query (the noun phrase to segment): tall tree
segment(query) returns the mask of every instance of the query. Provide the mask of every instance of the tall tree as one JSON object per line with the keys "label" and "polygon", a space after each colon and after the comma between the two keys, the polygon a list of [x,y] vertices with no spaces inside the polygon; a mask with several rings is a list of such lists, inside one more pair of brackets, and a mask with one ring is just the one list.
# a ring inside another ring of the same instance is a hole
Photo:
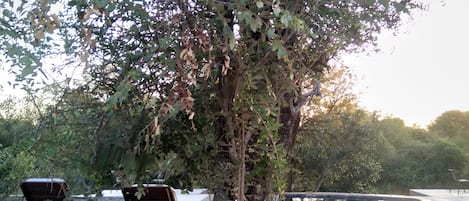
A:
{"label": "tall tree", "polygon": [[466,150],[469,150],[469,146],[467,146],[469,136],[469,132],[467,128],[469,127],[469,112],[466,112],[454,110],[445,112],[436,118],[436,119],[429,127],[429,131],[437,137],[442,138],[447,138],[452,141],[456,143]]}
{"label": "tall tree", "polygon": [[374,183],[378,180],[381,167],[377,160],[374,150],[378,140],[376,136],[375,116],[359,108],[357,104],[357,98],[353,91],[354,77],[350,72],[343,68],[333,67],[324,78],[321,92],[322,96],[308,105],[300,130],[299,142],[295,150],[295,161],[293,165],[297,171],[293,181],[295,191],[317,191],[321,190],[347,192],[370,192]]}
{"label": "tall tree", "polygon": [[[161,154],[175,152],[188,163],[193,147],[200,147],[199,141],[184,141],[189,148],[183,151],[172,149],[180,146],[160,148],[172,140],[164,137],[174,128],[164,124],[180,119],[181,128],[190,129],[183,132],[175,132],[175,139],[190,139],[194,136],[208,135],[215,152],[211,162],[215,165],[206,168],[214,172],[216,199],[245,200],[245,193],[253,200],[272,200],[272,191],[280,192],[285,189],[284,177],[286,160],[290,156],[296,141],[301,109],[310,98],[317,93],[319,79],[330,61],[342,52],[355,51],[375,42],[377,34],[384,28],[392,29],[397,27],[403,15],[420,6],[413,1],[405,0],[354,1],[324,0],[304,1],[192,1],[178,0],[147,1],[69,0],[57,1],[39,0],[29,6],[20,5],[20,15],[9,15],[3,18],[6,31],[1,32],[2,39],[21,38],[12,45],[4,54],[21,69],[22,77],[31,75],[41,68],[21,63],[18,54],[13,54],[10,50],[36,50],[41,47],[51,48],[54,41],[59,41],[64,44],[63,53],[79,56],[89,80],[89,91],[92,97],[98,97],[107,104],[96,133],[100,147],[118,151],[103,167],[109,169],[123,169],[126,174],[134,174],[137,181],[143,182],[145,173],[153,164],[145,162],[164,158]],[[47,55],[47,50],[30,53],[39,59]],[[0,4],[5,12],[15,7],[14,3]],[[27,35],[23,38],[9,31],[24,30]],[[18,28],[7,22],[17,18]],[[210,109],[199,106],[194,103],[211,105]],[[61,40],[52,40],[57,32]],[[202,146],[203,150],[209,151],[210,147]],[[135,163],[127,163],[131,157]]]}

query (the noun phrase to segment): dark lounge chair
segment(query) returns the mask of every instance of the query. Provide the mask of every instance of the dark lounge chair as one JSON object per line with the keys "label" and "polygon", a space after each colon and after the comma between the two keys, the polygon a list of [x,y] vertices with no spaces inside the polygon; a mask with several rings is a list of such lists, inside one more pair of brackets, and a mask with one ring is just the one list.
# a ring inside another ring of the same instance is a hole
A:
{"label": "dark lounge chair", "polygon": [[30,178],[23,181],[20,185],[26,201],[63,201],[66,196],[66,192],[68,191],[68,187],[64,180],[59,178]]}
{"label": "dark lounge chair", "polygon": [[138,187],[135,185],[131,187],[127,187],[122,189],[123,196],[125,201],[177,201],[176,196],[174,191],[170,186],[159,184],[145,184],[143,185],[145,194],[139,199],[137,198],[136,193],[138,191]]}

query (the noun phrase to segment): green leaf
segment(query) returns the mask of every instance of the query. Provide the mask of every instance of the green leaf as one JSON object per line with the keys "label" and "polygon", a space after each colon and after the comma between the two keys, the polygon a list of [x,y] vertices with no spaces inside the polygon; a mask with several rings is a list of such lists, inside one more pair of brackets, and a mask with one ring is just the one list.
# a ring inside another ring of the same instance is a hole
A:
{"label": "green leaf", "polygon": [[34,61],[34,62],[37,66],[41,66],[41,62],[37,56],[28,51],[26,51],[25,55],[26,53],[27,58],[29,58],[29,60]]}
{"label": "green leaf", "polygon": [[233,50],[236,44],[234,36],[234,34],[229,26],[225,23],[224,30],[224,35],[227,39],[228,37],[228,41],[230,49]]}
{"label": "green leaf", "polygon": [[176,67],[176,65],[174,61],[175,60],[170,60],[167,62],[168,70],[171,71],[175,71]]}
{"label": "green leaf", "polygon": [[279,49],[281,47],[283,47],[282,43],[279,39],[275,39],[272,43],[272,50],[275,51]]}
{"label": "green leaf", "polygon": [[238,14],[238,18],[240,22],[245,22],[246,24],[250,24],[252,19],[252,12],[248,10],[244,11],[242,11]]}
{"label": "green leaf", "polygon": [[290,13],[288,11],[286,12],[282,15],[280,20],[282,24],[286,25],[285,26],[285,27],[289,27],[291,20],[292,22],[292,17]]}
{"label": "green leaf", "polygon": [[14,38],[18,38],[19,36],[19,34],[15,31],[14,30],[9,23],[5,20],[0,18],[0,25],[1,25],[5,27],[3,28],[0,26],[0,36],[3,35],[8,35]]}
{"label": "green leaf", "polygon": [[109,0],[95,0],[95,4],[97,8],[103,8],[108,5]]}
{"label": "green leaf", "polygon": [[29,66],[24,67],[21,74],[22,77],[25,77],[33,73],[35,68],[33,66],[29,65]]}
{"label": "green leaf", "polygon": [[107,11],[110,12],[114,11],[115,7],[116,9],[116,4],[114,3],[110,3],[108,7],[107,6]]}
{"label": "green leaf", "polygon": [[311,30],[310,35],[313,39],[315,39],[319,38],[319,35],[315,33],[312,31]]}
{"label": "green leaf", "polygon": [[292,24],[291,22],[293,28],[298,31],[301,31],[305,29],[305,25],[304,21],[295,16],[294,16],[292,20]]}
{"label": "green leaf", "polygon": [[278,48],[277,52],[277,56],[280,60],[280,58],[285,58],[286,56],[286,48],[283,46],[282,46]]}
{"label": "green leaf", "polygon": [[398,2],[392,2],[395,9],[398,13],[402,12],[404,13],[408,13],[409,11],[407,7],[403,4]]}
{"label": "green leaf", "polygon": [[[365,7],[374,5],[376,1],[377,0],[363,0],[358,2],[362,5],[361,6]],[[385,4],[387,4],[386,2]]]}
{"label": "green leaf", "polygon": [[250,26],[251,31],[255,32],[262,27],[262,20],[258,17],[253,21],[251,21],[253,22],[249,24]]}
{"label": "green leaf", "polygon": [[276,32],[272,29],[269,29],[267,32],[267,37],[271,39],[272,39],[278,35],[274,33]]}
{"label": "green leaf", "polygon": [[236,42],[234,38],[235,37],[233,37],[229,39],[229,46],[231,50],[233,50],[236,44]]}
{"label": "green leaf", "polygon": [[273,12],[275,16],[279,16],[279,15],[281,11],[282,10],[278,7],[280,6],[277,6],[273,8]]}
{"label": "green leaf", "polygon": [[3,12],[2,12],[5,17],[11,18],[13,13],[7,9],[4,9]]}
{"label": "green leaf", "polygon": [[159,39],[159,45],[162,50],[163,48],[163,50],[168,48],[170,44],[171,38],[167,37],[163,37]]}
{"label": "green leaf", "polygon": [[21,50],[18,46],[13,46],[8,43],[6,44],[5,45],[7,50],[7,54],[8,56],[13,58],[19,54]]}
{"label": "green leaf", "polygon": [[136,14],[142,18],[142,20],[148,20],[149,18],[149,16],[147,12],[139,5],[134,8],[136,9],[134,9]]}
{"label": "green leaf", "polygon": [[264,5],[263,1],[258,1],[257,0],[256,5],[258,8],[263,8],[264,6]]}

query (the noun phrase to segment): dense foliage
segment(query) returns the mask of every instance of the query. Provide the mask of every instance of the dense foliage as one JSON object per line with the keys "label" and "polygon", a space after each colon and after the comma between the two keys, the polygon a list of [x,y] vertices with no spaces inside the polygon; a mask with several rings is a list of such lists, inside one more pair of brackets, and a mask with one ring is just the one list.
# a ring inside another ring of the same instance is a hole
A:
{"label": "dense foliage", "polygon": [[[33,176],[37,173],[34,165],[36,164],[37,158],[31,154],[31,148],[34,144],[37,137],[35,130],[34,121],[37,113],[30,109],[33,109],[27,106],[27,102],[10,97],[0,103],[0,173],[0,177],[2,181],[0,185],[0,190],[2,194],[0,198],[6,193],[17,191],[17,185],[25,177]],[[16,109],[18,105],[23,105],[24,105],[22,110]]]}
{"label": "dense foliage", "polygon": [[[304,117],[301,125],[292,163],[293,167],[292,183],[294,191],[321,191],[407,193],[408,188],[450,188],[456,186],[447,169],[458,169],[460,178],[467,174],[468,166],[467,145],[461,145],[450,140],[451,133],[435,133],[431,125],[429,130],[405,126],[402,120],[395,118],[379,118],[374,114],[358,108],[349,87],[348,74],[341,70],[337,72],[332,71],[329,75],[336,75],[336,79],[329,77],[323,82],[322,97],[315,100],[313,105],[314,115]],[[24,101],[22,109],[15,107],[20,101],[13,99],[1,102],[1,145],[0,152],[2,159],[0,166],[0,175],[3,182],[0,190],[4,193],[16,192],[19,182],[26,177],[65,177],[75,193],[92,192],[101,188],[116,188],[116,177],[125,178],[124,171],[111,173],[101,171],[91,162],[96,155],[93,136],[82,121],[89,121],[95,110],[79,110],[88,104],[105,105],[79,95],[75,91],[73,96],[66,96],[53,108],[48,108],[39,116],[32,103]],[[215,175],[205,167],[215,163],[209,159],[216,156],[210,135],[204,135],[205,139],[200,139],[196,136],[189,138],[181,138],[175,133],[191,130],[191,127],[179,128],[180,125],[190,125],[180,122],[189,121],[184,117],[172,119],[169,125],[179,125],[165,128],[172,131],[161,135],[162,141],[173,142],[161,144],[161,150],[172,149],[173,144],[180,144],[180,153],[169,154],[162,158],[165,162],[153,163],[156,171],[149,174],[153,178],[166,178],[168,183],[174,186],[180,186],[181,179],[191,178],[194,186],[212,186],[215,182],[210,180]],[[439,121],[449,113],[465,113],[457,111],[450,111],[437,118],[433,124],[443,126],[445,121]],[[196,146],[186,146],[194,140],[205,149],[200,149]],[[182,153],[190,153],[184,160],[175,156]],[[108,158],[116,157],[114,153],[104,152]],[[132,155],[128,155],[128,163],[132,163]],[[186,167],[191,169],[196,173],[186,172]],[[454,122],[463,121],[455,117]],[[250,176],[259,173],[251,171]],[[196,104],[205,107],[210,105]],[[201,174],[197,178],[193,174]],[[346,94],[346,96],[333,96]]]}
{"label": "dense foliage", "polygon": [[[295,170],[290,166],[295,159],[294,151],[300,126],[302,110],[312,97],[320,94],[320,83],[327,81],[326,75],[332,62],[341,53],[361,50],[374,43],[381,29],[396,29],[402,16],[421,6],[412,1],[401,0],[342,1],[338,0],[284,1],[219,1],[163,0],[159,1],[103,0],[40,0],[32,2],[9,0],[0,3],[0,41],[5,48],[0,50],[6,63],[12,64],[8,71],[16,75],[21,87],[33,95],[39,90],[38,83],[42,78],[53,96],[43,106],[33,102],[40,113],[37,119],[31,120],[37,131],[29,134],[38,136],[34,154],[40,162],[34,164],[44,177],[54,173],[67,178],[83,190],[89,192],[115,182],[123,186],[164,178],[174,186],[180,188],[190,188],[196,185],[204,185],[214,192],[216,200],[273,200],[277,194],[291,188],[292,182],[286,179]],[[312,145],[333,143],[338,136],[343,144],[351,140],[373,141],[372,128],[373,116],[358,108],[337,106],[326,113],[317,112],[316,116],[304,121],[305,129],[312,132]],[[353,170],[367,170],[374,176],[364,180],[362,173],[348,175],[328,174],[330,183],[346,180],[354,186],[329,185],[329,189],[365,191],[377,178],[376,174],[380,167],[369,152],[374,146],[374,142],[364,146],[344,147],[357,152],[357,156],[344,156],[348,149],[333,154],[332,160],[346,161],[334,169],[346,174]],[[44,62],[58,56],[66,61],[66,65],[54,65],[52,69],[64,74],[77,66],[83,72],[83,81],[72,76],[50,83]],[[328,150],[312,149],[320,161],[330,165]],[[347,160],[363,160],[365,165],[354,167]],[[313,134],[325,130],[323,137]],[[348,98],[339,91],[335,96]],[[338,98],[325,96],[325,101]]]}
{"label": "dense foliage", "polygon": [[314,115],[304,117],[296,150],[297,161],[294,166],[299,170],[295,178],[295,186],[294,191],[327,191],[350,192],[368,192],[374,185],[379,178],[381,167],[374,152],[377,141],[375,125],[376,116],[359,108],[357,104],[356,97],[352,89],[355,80],[352,73],[342,68],[332,68],[324,78],[321,92],[322,97],[317,99],[308,107],[309,113]]}
{"label": "dense foliage", "polygon": [[[461,173],[467,170],[468,155],[462,150],[467,149],[467,145],[459,146],[453,142],[448,141],[446,137],[441,137],[435,136],[431,130],[423,130],[419,128],[414,128],[406,127],[401,119],[389,118],[380,121],[378,125],[379,134],[382,139],[378,150],[380,161],[383,167],[382,178],[378,185],[385,191],[396,191],[401,192],[405,191],[409,188],[431,188],[454,187],[454,182],[448,169],[457,169]],[[435,123],[440,124],[439,120],[441,116],[435,120]]]}

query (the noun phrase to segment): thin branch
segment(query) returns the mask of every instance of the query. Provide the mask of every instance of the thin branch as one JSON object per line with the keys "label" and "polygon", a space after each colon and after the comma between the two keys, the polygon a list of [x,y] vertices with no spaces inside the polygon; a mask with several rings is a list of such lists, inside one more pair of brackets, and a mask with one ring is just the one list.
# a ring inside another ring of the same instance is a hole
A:
{"label": "thin branch", "polygon": [[321,96],[320,89],[320,82],[318,79],[316,82],[316,87],[314,88],[310,91],[308,93],[302,94],[299,100],[294,107],[293,110],[294,113],[298,113],[303,106],[315,96]]}

